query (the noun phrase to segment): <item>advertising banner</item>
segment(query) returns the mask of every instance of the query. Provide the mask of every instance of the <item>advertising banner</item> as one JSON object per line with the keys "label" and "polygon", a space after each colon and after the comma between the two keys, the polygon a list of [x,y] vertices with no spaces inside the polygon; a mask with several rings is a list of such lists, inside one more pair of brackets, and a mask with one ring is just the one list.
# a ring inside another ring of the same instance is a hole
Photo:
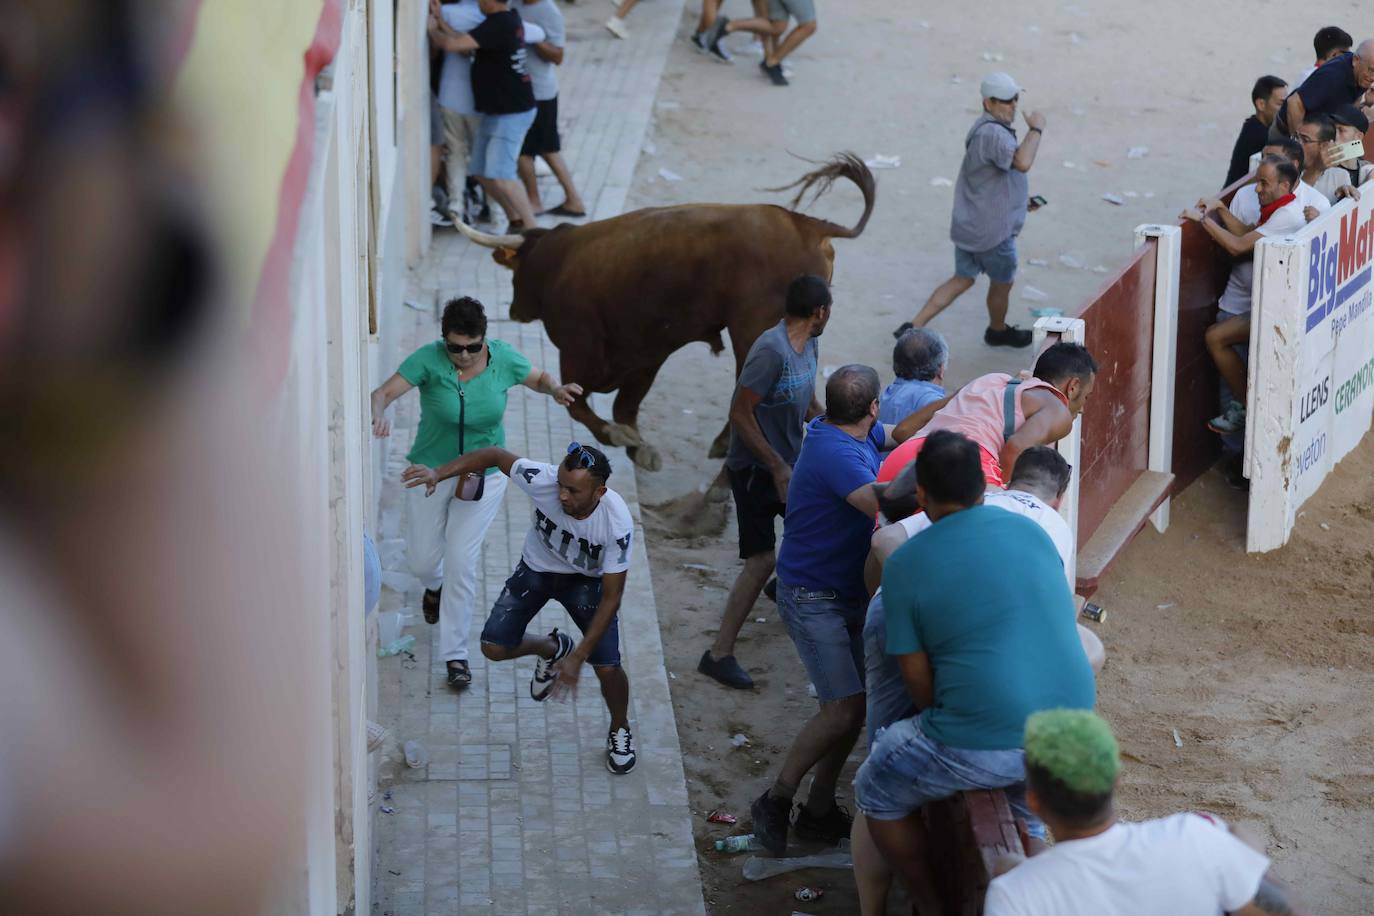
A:
{"label": "advertising banner", "polygon": [[1359,203],[1344,201],[1294,236],[1262,241],[1256,249],[1246,456],[1251,485],[1246,549],[1253,552],[1272,550],[1285,544],[1300,508],[1340,460],[1360,442],[1374,418],[1374,266],[1374,193],[1366,193]]}

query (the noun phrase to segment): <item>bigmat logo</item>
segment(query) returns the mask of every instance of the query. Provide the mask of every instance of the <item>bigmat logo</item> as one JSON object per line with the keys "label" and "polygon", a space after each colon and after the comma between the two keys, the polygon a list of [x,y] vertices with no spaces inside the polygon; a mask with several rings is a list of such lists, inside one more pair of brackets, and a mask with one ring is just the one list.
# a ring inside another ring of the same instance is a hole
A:
{"label": "bigmat logo", "polygon": [[1310,332],[1328,316],[1340,309],[1360,291],[1369,285],[1371,280],[1370,260],[1374,253],[1374,208],[1362,222],[1358,211],[1351,211],[1342,216],[1339,232],[1335,239],[1329,241],[1327,232],[1312,239],[1308,289],[1306,331]]}

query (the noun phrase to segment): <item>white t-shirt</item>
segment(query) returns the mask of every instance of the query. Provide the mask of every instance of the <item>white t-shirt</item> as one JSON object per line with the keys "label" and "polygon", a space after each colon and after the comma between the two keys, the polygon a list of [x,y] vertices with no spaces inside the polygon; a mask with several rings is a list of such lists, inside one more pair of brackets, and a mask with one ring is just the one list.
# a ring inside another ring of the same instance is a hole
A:
{"label": "white t-shirt", "polygon": [[1337,200],[1336,193],[1339,188],[1351,185],[1350,174],[1345,168],[1337,166],[1326,169],[1318,179],[1315,185],[1315,190],[1322,196],[1324,201],[1333,206]]}
{"label": "white t-shirt", "polygon": [[558,499],[557,466],[521,459],[514,463],[510,476],[513,483],[528,494],[533,504],[532,526],[527,535],[522,553],[523,562],[532,570],[550,573],[571,573],[597,577],[610,573],[624,572],[629,568],[634,522],[622,497],[608,488],[592,513],[586,519],[574,519],[563,511]]}
{"label": "white t-shirt", "polygon": [[[1253,258],[1247,258],[1234,264],[1225,290],[1217,304],[1223,312],[1233,315],[1247,315],[1251,310],[1253,279]],[[1265,237],[1281,236],[1297,232],[1307,225],[1303,212],[1304,202],[1300,196],[1293,201],[1280,208],[1261,226],[1255,228]],[[1237,218],[1249,225],[1258,221],[1260,215],[1256,209],[1253,219],[1246,219],[1246,204],[1242,203],[1238,206],[1245,212],[1237,212],[1237,200],[1243,192],[1254,186],[1239,190],[1233,198],[1231,209]],[[1307,186],[1300,182],[1300,189]]]}
{"label": "white t-shirt", "polygon": [[[1239,189],[1233,196],[1229,209],[1234,216],[1246,225],[1255,225],[1260,219],[1261,209],[1255,184],[1252,182]],[[1319,214],[1327,212],[1331,208],[1331,203],[1322,191],[1304,181],[1300,181],[1295,195],[1301,208],[1312,207],[1317,210]]]}
{"label": "white t-shirt", "polygon": [[[444,53],[443,58],[437,99],[442,107],[458,114],[477,115],[471,82],[471,55]],[[441,11],[446,24],[458,32],[468,32],[477,27],[486,17],[481,11],[476,0],[460,0],[460,2],[442,4]],[[544,29],[530,22],[524,22],[525,43],[529,45],[541,42],[545,39]]]}
{"label": "white t-shirt", "polygon": [[1117,823],[1099,836],[1059,843],[992,881],[985,898],[985,916],[1219,916],[1251,902],[1269,865],[1269,859],[1238,840],[1219,821],[1189,812],[1140,823]]}
{"label": "white t-shirt", "polygon": [[[1058,512],[1036,496],[1025,491],[990,488],[984,496],[984,505],[994,506],[1032,519],[1049,535],[1066,567],[1075,549],[1075,539],[1066,521]],[[902,521],[910,539],[933,524],[923,512]]]}

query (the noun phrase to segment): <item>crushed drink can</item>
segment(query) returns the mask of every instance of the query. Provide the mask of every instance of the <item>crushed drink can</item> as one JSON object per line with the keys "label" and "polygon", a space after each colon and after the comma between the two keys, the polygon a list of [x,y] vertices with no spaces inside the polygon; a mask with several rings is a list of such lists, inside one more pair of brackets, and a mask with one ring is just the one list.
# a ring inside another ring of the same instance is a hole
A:
{"label": "crushed drink can", "polygon": [[818,900],[824,895],[823,888],[804,886],[797,889],[794,894],[795,899],[802,902],[813,902]]}
{"label": "crushed drink can", "polygon": [[1106,620],[1106,610],[1099,605],[1092,603],[1086,603],[1081,612],[1083,616],[1095,622],[1100,623]]}
{"label": "crushed drink can", "polygon": [[713,810],[706,818],[708,822],[729,825],[733,825],[737,824],[737,816],[717,810]]}

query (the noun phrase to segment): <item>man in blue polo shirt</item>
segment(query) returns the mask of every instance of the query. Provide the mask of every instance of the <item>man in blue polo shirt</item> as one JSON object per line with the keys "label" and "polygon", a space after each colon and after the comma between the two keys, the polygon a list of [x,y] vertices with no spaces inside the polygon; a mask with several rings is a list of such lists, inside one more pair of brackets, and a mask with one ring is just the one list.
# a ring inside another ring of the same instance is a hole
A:
{"label": "man in blue polo shirt", "polygon": [[799,838],[834,843],[850,835],[851,817],[835,804],[835,789],[841,770],[863,726],[865,706],[862,632],[867,601],[863,572],[877,506],[873,485],[880,463],[879,450],[891,447],[891,429],[877,422],[879,382],[875,369],[852,364],[833,372],[826,384],[826,414],[810,422],[789,485],[783,539],[776,562],[778,609],[816,691],[820,708],[805,724],[787,754],[776,783],[751,805],[754,836],[775,857],[785,852],[792,802],[802,778],[815,767],[806,803],[798,811],[793,828]]}
{"label": "man in blue polo shirt", "polygon": [[1367,39],[1360,44],[1353,53],[1344,54],[1329,61],[1316,69],[1288,97],[1271,126],[1271,137],[1295,136],[1308,115],[1328,114],[1345,105],[1360,105],[1366,92],[1374,85],[1374,39]]}
{"label": "man in blue polo shirt", "polygon": [[1036,838],[1044,839],[1045,827],[1025,806],[1023,733],[1028,715],[1047,708],[1092,708],[1095,698],[1093,675],[1076,632],[1074,606],[1058,551],[1048,534],[1033,519],[982,504],[985,487],[977,444],[956,432],[942,430],[928,437],[916,463],[917,499],[934,523],[894,552],[883,567],[882,591],[887,620],[887,654],[895,656],[919,714],[882,729],[855,780],[855,797],[875,844],[894,871],[901,875],[919,912],[941,912],[927,863],[927,843],[920,807],[963,790],[1006,788],[1010,804]]}

